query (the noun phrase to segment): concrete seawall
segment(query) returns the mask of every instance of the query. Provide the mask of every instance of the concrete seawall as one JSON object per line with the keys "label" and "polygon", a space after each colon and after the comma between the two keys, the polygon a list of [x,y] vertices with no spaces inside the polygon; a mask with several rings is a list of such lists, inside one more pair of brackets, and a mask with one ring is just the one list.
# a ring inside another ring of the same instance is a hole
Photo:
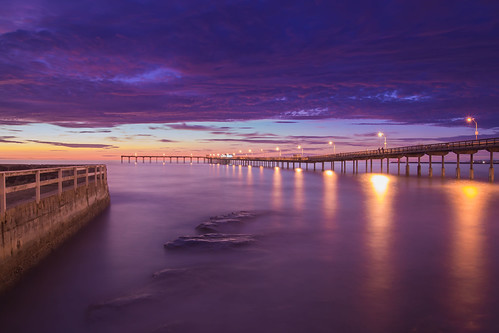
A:
{"label": "concrete seawall", "polygon": [[53,250],[74,234],[82,227],[104,210],[110,203],[110,197],[105,176],[97,181],[93,182],[43,198],[38,203],[34,201],[23,203],[8,209],[1,215],[0,264],[0,293],[12,285],[29,269],[38,263]]}

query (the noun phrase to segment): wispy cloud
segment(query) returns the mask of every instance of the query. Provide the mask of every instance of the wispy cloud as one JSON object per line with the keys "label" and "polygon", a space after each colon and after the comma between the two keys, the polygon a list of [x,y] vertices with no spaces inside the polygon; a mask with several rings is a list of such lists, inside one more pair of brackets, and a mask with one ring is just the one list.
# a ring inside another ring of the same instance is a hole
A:
{"label": "wispy cloud", "polygon": [[93,148],[108,149],[112,149],[119,148],[119,147],[111,145],[105,144],[97,144],[77,143],[73,143],[55,142],[51,141],[31,140],[27,140],[30,142],[42,144],[45,144],[57,146],[61,146],[71,148]]}
{"label": "wispy cloud", "polygon": [[22,141],[12,140],[17,138],[14,136],[0,136],[0,142],[5,143],[12,143],[19,144],[23,144],[26,143]]}

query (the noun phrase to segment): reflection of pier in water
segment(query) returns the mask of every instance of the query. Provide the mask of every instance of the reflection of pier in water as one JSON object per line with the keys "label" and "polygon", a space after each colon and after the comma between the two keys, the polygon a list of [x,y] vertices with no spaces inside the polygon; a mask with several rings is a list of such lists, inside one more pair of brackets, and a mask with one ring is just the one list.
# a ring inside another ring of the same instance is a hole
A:
{"label": "reflection of pier in water", "polygon": [[433,157],[438,155],[441,159],[441,175],[445,178],[445,156],[453,152],[456,156],[456,178],[461,178],[461,172],[460,159],[461,155],[469,155],[470,180],[474,178],[473,157],[477,152],[485,150],[490,153],[489,181],[494,182],[493,153],[499,151],[499,138],[491,138],[487,139],[462,141],[392,148],[332,154],[313,156],[289,157],[279,157],[237,156],[229,157],[217,156],[159,155],[121,155],[121,162],[127,159],[129,164],[134,158],[136,163],[140,158],[144,164],[147,158],[151,164],[152,160],[173,163],[185,162],[193,163],[193,161],[207,163],[213,163],[287,168],[301,168],[304,163],[307,171],[311,167],[315,171],[318,163],[323,171],[325,171],[325,164],[329,162],[333,171],[336,162],[340,162],[340,171],[345,174],[347,167],[347,162],[351,162],[353,174],[359,172],[359,161],[365,161],[365,171],[373,171],[373,160],[380,160],[381,172],[383,172],[384,159],[386,162],[386,172],[389,173],[390,161],[396,160],[398,173],[401,174],[401,161],[405,158],[405,175],[410,176],[409,168],[410,158],[417,158],[417,175],[421,177],[421,157],[428,155],[429,162],[428,176],[433,177]]}

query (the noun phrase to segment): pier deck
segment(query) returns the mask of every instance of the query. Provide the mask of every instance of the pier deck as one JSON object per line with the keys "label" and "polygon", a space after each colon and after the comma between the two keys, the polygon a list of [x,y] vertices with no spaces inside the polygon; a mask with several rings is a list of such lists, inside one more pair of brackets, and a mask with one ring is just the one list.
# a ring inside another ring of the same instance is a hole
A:
{"label": "pier deck", "polygon": [[390,160],[397,159],[398,174],[400,174],[401,159],[405,158],[405,174],[409,177],[409,168],[410,158],[417,158],[418,164],[417,175],[421,177],[421,157],[428,155],[429,161],[429,177],[433,177],[433,156],[441,157],[442,178],[445,176],[445,156],[451,153],[456,154],[456,178],[461,178],[460,155],[470,155],[470,179],[474,179],[473,164],[473,155],[484,150],[490,153],[489,181],[494,182],[493,153],[499,151],[499,138],[488,138],[486,139],[460,141],[401,147],[341,153],[311,156],[291,157],[233,156],[235,157],[205,156],[181,155],[121,155],[121,162],[134,160],[136,162],[141,159],[144,164],[147,159],[150,161],[175,162],[191,163],[195,162],[251,165],[269,167],[294,167],[305,163],[307,170],[310,163],[315,171],[317,162],[321,165],[321,170],[325,171],[325,163],[331,163],[331,170],[335,169],[335,162],[340,162],[340,168],[342,172],[346,172],[346,162],[352,162],[352,171],[357,174],[359,166],[359,161],[365,161],[367,171],[369,161],[371,173],[373,160],[380,160],[383,173],[383,163],[386,159],[386,171],[389,172]]}

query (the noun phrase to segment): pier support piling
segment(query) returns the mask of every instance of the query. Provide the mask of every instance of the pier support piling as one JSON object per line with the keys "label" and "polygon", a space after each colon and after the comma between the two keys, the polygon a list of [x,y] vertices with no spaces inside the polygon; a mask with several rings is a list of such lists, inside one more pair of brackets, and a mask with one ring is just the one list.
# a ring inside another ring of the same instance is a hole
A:
{"label": "pier support piling", "polygon": [[489,182],[494,182],[494,176],[493,159],[493,151],[490,151],[490,159],[489,176]]}
{"label": "pier support piling", "polygon": [[473,180],[474,178],[473,160],[473,154],[470,154],[470,169],[469,176],[470,180]]}
{"label": "pier support piling", "polygon": [[429,155],[429,167],[428,174],[431,179],[433,175],[432,164],[432,155]]}
{"label": "pier support piling", "polygon": [[445,178],[445,169],[444,162],[445,164],[444,160],[445,156],[443,155],[442,154],[441,169],[441,177],[444,178]]}
{"label": "pier support piling", "polygon": [[456,179],[460,179],[461,178],[460,167],[460,154],[456,154]]}

